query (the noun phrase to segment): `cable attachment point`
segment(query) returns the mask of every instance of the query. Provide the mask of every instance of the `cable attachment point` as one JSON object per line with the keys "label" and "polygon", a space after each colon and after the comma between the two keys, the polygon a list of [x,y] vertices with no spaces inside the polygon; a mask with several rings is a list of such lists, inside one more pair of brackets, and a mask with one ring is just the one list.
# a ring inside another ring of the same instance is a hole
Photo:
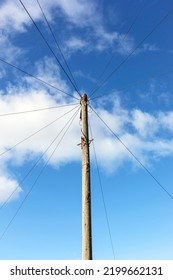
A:
{"label": "cable attachment point", "polygon": [[[76,145],[81,146],[81,149],[83,149],[83,147],[87,144],[86,140],[84,136],[82,136],[81,139],[81,143],[80,143]],[[94,142],[94,139],[92,139],[88,141],[88,145],[90,146],[90,144],[93,140]]]}

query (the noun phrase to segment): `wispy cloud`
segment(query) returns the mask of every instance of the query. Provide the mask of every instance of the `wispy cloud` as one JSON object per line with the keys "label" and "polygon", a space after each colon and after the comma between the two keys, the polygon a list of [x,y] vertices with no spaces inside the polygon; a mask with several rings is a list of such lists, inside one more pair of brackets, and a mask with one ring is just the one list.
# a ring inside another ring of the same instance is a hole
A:
{"label": "wispy cloud", "polygon": [[95,24],[95,22],[99,20],[99,13],[96,13],[99,4],[96,0],[96,2],[90,1],[92,0],[87,1],[83,0],[73,0],[69,2],[68,0],[60,1],[62,0],[56,0],[58,1],[53,1],[55,6],[56,4],[59,9],[60,9],[65,16],[67,20],[68,21],[73,24],[81,28],[82,27],[90,26]]}
{"label": "wispy cloud", "polygon": [[155,135],[155,134],[158,130],[159,124],[158,119],[150,114],[142,111],[138,109],[134,109],[132,112],[132,117],[131,122],[136,131],[140,136],[144,138],[147,137]]}
{"label": "wispy cloud", "polygon": [[4,175],[0,175],[0,205],[2,202],[2,204],[7,201],[10,201],[14,199],[18,198],[19,195],[22,191],[21,187],[18,186],[18,182],[15,180],[6,176],[6,178]]}
{"label": "wispy cloud", "polygon": [[10,62],[14,62],[16,59],[17,58],[25,52],[20,48],[16,46],[12,43],[11,42],[11,41],[7,35],[5,35],[1,34],[0,38],[0,42],[1,50],[0,57],[4,59],[9,61]]}
{"label": "wispy cloud", "polygon": [[87,42],[87,40],[77,37],[73,36],[71,37],[65,41],[66,48],[66,52],[67,50],[68,54],[72,54],[72,53],[80,51],[81,52],[86,52],[90,51],[89,42]]}
{"label": "wispy cloud", "polygon": [[159,118],[160,122],[164,128],[165,126],[167,130],[171,132],[173,132],[173,112],[169,112],[163,113],[162,112],[159,114]]}
{"label": "wispy cloud", "polygon": [[12,33],[14,36],[14,32],[23,32],[25,29],[25,25],[27,21],[28,21],[27,16],[23,11],[21,6],[18,1],[4,1],[0,6],[1,19],[0,24],[0,28],[6,31],[4,32],[8,34]]}
{"label": "wispy cloud", "polygon": [[[63,30],[66,35],[63,35],[61,39],[64,49],[68,54],[72,54],[76,51],[82,50],[87,53],[94,51],[98,51],[102,52],[111,48],[113,52],[123,55],[128,55],[130,51],[132,51],[136,45],[135,40],[132,36],[121,33],[115,27],[115,31],[109,30],[108,26],[105,25],[104,18],[102,11],[99,7],[100,3],[99,1],[92,1],[78,0],[66,1],[55,0],[51,1],[43,0],[42,3],[43,8],[46,12],[46,16],[53,26],[55,24],[53,15],[58,14],[60,18],[64,21]],[[20,55],[21,50],[15,45],[10,42],[10,38],[19,33],[21,34],[27,31],[27,30],[32,24],[30,19],[19,2],[13,2],[6,0],[0,6],[1,19],[0,28],[4,33],[1,38],[5,43],[1,42],[2,49],[17,55]],[[36,1],[23,1],[35,21],[44,21],[44,20]],[[135,52],[138,53],[149,51],[156,51],[158,50],[157,46],[146,43]]]}

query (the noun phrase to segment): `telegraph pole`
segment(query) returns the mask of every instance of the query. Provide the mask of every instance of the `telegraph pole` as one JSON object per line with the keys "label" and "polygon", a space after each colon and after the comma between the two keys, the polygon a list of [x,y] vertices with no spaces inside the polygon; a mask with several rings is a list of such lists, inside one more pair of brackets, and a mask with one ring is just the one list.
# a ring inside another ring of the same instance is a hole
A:
{"label": "telegraph pole", "polygon": [[90,140],[89,142],[88,120],[88,98],[86,94],[84,94],[81,98],[81,111],[82,133],[81,138],[82,160],[82,259],[85,260],[92,260],[92,241],[91,220],[91,200],[90,179],[90,155],[89,148]]}

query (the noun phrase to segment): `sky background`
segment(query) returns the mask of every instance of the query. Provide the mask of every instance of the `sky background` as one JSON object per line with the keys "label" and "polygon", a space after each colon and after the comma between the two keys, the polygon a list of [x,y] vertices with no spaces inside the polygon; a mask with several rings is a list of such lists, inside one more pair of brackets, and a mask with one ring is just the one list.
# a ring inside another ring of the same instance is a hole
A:
{"label": "sky background", "polygon": [[[172,221],[173,209],[172,169],[173,163],[173,64],[173,39],[172,35],[173,11],[166,17],[173,7],[173,1],[150,0],[105,0],[51,0],[40,0],[41,6],[72,73],[80,94],[86,92],[90,98],[89,106],[90,139],[94,139],[90,145],[91,161],[93,259],[173,259],[173,225]],[[81,259],[81,155],[80,140],[81,134],[80,111],[80,97],[64,72],[60,64],[65,68],[65,72],[70,74],[51,34],[36,0],[22,1],[36,24],[35,26],[19,1],[0,0],[0,138],[0,259]],[[36,25],[49,43],[49,48],[38,31]],[[59,60],[60,65],[52,54],[50,47]],[[37,77],[51,86],[31,77]],[[143,164],[144,168],[137,161],[134,156]],[[22,72],[14,67],[21,68]]]}

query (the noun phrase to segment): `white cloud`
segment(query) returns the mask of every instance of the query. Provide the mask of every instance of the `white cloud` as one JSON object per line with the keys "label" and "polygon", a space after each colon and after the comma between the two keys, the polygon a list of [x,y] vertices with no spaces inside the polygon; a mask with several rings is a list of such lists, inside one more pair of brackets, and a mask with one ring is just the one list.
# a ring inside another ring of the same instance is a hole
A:
{"label": "white cloud", "polygon": [[[113,94],[111,95],[108,100],[106,97],[105,100],[100,105],[97,109],[98,114],[101,116],[108,125],[109,126],[118,134],[121,134],[124,130],[124,126],[128,124],[129,119],[129,115],[128,111],[123,108],[122,108],[120,100],[116,92],[116,94]],[[107,102],[109,102],[109,109],[111,105],[111,109],[108,110],[104,109],[104,105],[106,101],[106,99],[107,99]],[[108,134],[108,132],[105,126],[104,130],[106,130]]]}
{"label": "white cloud", "polygon": [[1,66],[3,65],[0,65],[0,78],[1,80],[4,76],[5,78],[6,73],[5,69]]}
{"label": "white cloud", "polygon": [[155,45],[147,43],[144,43],[140,50],[141,51],[145,51],[143,52],[148,51],[159,51],[159,48]]}
{"label": "white cloud", "polygon": [[[111,99],[112,108],[108,110],[104,108],[104,104],[97,106],[96,109],[100,116],[117,135],[121,140],[144,165],[152,162],[151,158],[158,158],[173,155],[173,149],[172,124],[173,112],[165,113],[160,111],[157,115],[153,115],[147,112],[143,112],[139,109],[130,111],[121,105],[120,98],[116,95]],[[4,186],[6,183],[6,192],[8,193],[16,187],[17,183],[14,179],[7,179],[12,177],[9,169],[7,168],[10,161],[10,166],[22,165],[26,162],[30,161],[34,162],[44,153],[41,161],[45,161],[50,157],[58,141],[52,147],[46,151],[47,148],[56,136],[63,128],[66,122],[68,121],[75,111],[73,111],[68,114],[50,126],[10,151],[2,156],[3,160],[1,164],[0,175],[4,169],[8,171],[4,172],[1,181],[1,202],[8,196],[4,194]],[[73,108],[75,106],[71,106],[48,111],[36,112],[31,114],[17,115],[1,117],[0,128],[1,132],[0,145],[0,153],[13,146],[20,141]],[[93,136],[99,161],[104,169],[110,172],[115,170],[123,164],[128,161],[132,162],[132,167],[137,165],[135,160],[125,148],[110,132],[98,118],[93,111],[89,113]],[[65,103],[68,104],[67,100],[57,100],[55,96],[51,96],[41,88],[36,90],[31,88],[26,90],[19,87],[18,94],[1,95],[0,106],[0,112],[13,112],[60,105]],[[63,140],[59,148],[50,160],[49,164],[56,167],[73,161],[80,160],[81,150],[77,145],[80,141],[80,134],[79,113],[74,121],[67,135]],[[170,133],[169,138],[156,134],[160,127]],[[57,140],[60,141],[64,131]]]}
{"label": "white cloud", "polygon": [[0,204],[6,202],[6,201],[10,201],[17,198],[21,192],[22,191],[21,187],[18,186],[18,182],[16,180],[12,179],[9,178],[4,176],[5,175],[0,175]]}
{"label": "white cloud", "polygon": [[173,132],[173,112],[168,112],[166,113],[160,113],[159,116],[160,122],[162,126],[167,128],[169,131]]}
{"label": "white cloud", "polygon": [[[70,0],[72,1],[65,0],[63,1],[59,0],[55,1],[55,2],[57,5],[65,15],[70,22],[76,25],[81,27],[91,25],[93,25],[98,18],[98,13],[96,13],[97,6],[97,2],[93,3],[93,1],[89,0],[90,1],[80,0]],[[92,16],[96,15],[95,16],[95,17]]]}
{"label": "white cloud", "polygon": [[73,75],[76,77],[79,77],[84,79],[85,81],[88,80],[94,84],[97,84],[98,81],[89,74],[87,74],[81,71],[82,70],[78,70],[74,72],[73,71]]}
{"label": "white cloud", "polygon": [[[53,20],[52,15],[57,9],[59,14],[65,15],[67,21],[71,23],[81,27],[86,26],[93,24],[98,17],[96,13],[97,4],[92,1],[78,0],[72,0],[70,1],[66,0],[60,1],[62,0],[54,0],[50,1],[46,0],[42,0],[40,3],[44,11],[46,11],[46,15],[49,20]],[[0,28],[10,33],[12,32],[26,32],[26,26],[32,23],[20,2],[16,1],[6,0],[0,6],[1,19],[0,24]],[[22,1],[29,12],[36,21],[43,20],[42,14],[36,1],[34,0],[27,1],[23,0]]]}
{"label": "white cloud", "polygon": [[148,113],[144,112],[143,112],[140,110],[135,109],[132,113],[132,123],[134,128],[135,128],[139,135],[146,137],[154,135],[158,130],[159,125],[158,121],[155,117]]}
{"label": "white cloud", "polygon": [[[52,122],[74,108],[75,108],[74,104],[73,106],[65,107],[44,111],[35,112],[28,114],[16,115],[1,117],[1,121],[0,128],[3,134],[0,140],[1,153],[40,129],[46,125]],[[46,91],[40,90],[39,92],[31,89],[30,92],[28,89],[24,92],[12,95],[5,95],[1,98],[0,105],[0,111],[4,113],[7,112],[14,112],[27,111],[36,108],[45,108],[49,107],[60,106],[63,104],[68,104],[67,102],[59,101],[59,99],[57,103],[56,97],[51,97]],[[10,152],[10,160],[11,162],[15,156],[15,163],[23,164],[23,163],[28,157],[30,155],[36,156],[43,152],[46,148],[61,130],[70,117],[75,111],[71,112],[58,121],[54,123],[49,127],[47,129],[43,130],[32,138],[16,147],[15,150]],[[63,162],[63,156],[59,158],[58,162],[62,160]]]}
{"label": "white cloud", "polygon": [[13,45],[9,39],[7,35],[3,35],[3,33],[0,37],[0,43],[1,49],[0,58],[1,58],[8,61],[8,62],[12,62],[16,60],[16,58],[22,54],[24,52],[21,49],[16,46]]}
{"label": "white cloud", "polygon": [[[69,92],[69,88],[66,81],[62,78],[61,73],[64,74],[62,71],[60,74],[60,68],[54,62],[54,60],[48,57],[44,57],[42,60],[37,62],[35,66],[35,68],[36,76],[42,80],[56,87],[65,92]],[[55,95],[56,95],[57,99],[62,100],[67,96],[63,95],[62,97],[62,91],[61,93],[57,91],[54,89],[49,88],[49,92],[50,92]],[[33,87],[33,80],[32,78],[28,78],[29,84],[29,86],[31,82]],[[39,81],[39,86],[37,82],[37,88],[41,89],[40,88],[41,84]],[[44,89],[45,89],[45,85],[43,86],[42,84],[43,88]]]}
{"label": "white cloud", "polygon": [[[118,30],[110,30],[108,26],[106,26],[102,10],[99,1],[73,0],[70,1],[66,0],[55,0],[51,1],[45,0],[41,0],[41,4],[50,23],[55,25],[55,16],[59,16],[60,19],[64,21],[63,34],[61,39],[61,43],[64,47],[64,50],[68,51],[66,55],[72,54],[76,51],[81,50],[87,53],[95,50],[102,52],[111,48],[113,52],[123,55],[127,55],[135,48],[135,40],[132,36],[120,33]],[[16,56],[21,54],[21,50],[16,46],[11,43],[11,37],[15,37],[16,34],[20,34],[26,32],[27,30],[33,23],[22,6],[19,1],[15,1],[5,0],[0,6],[1,21],[0,22],[0,29],[2,33],[2,36],[6,36],[6,43],[1,50],[3,49],[12,53]],[[36,1],[34,0],[27,1],[23,0],[24,4],[36,22],[41,21],[45,24],[42,14]],[[154,51],[158,50],[157,46],[146,43],[140,49],[135,52],[135,54],[146,51]],[[68,34],[70,29],[70,35]]]}
{"label": "white cloud", "polygon": [[116,138],[92,112],[91,118],[93,130],[93,136],[99,157],[99,163],[101,163],[105,169],[112,171],[117,169],[121,165],[128,161],[132,162],[134,166],[139,166],[135,159],[123,145],[124,144],[144,165],[148,166],[154,158],[159,158],[166,156],[173,156],[173,132],[172,128],[173,116],[173,112],[165,113],[167,112],[160,112],[153,114],[135,109],[130,110],[123,108],[119,99],[115,98],[114,103],[112,97],[112,110],[108,111],[102,107],[103,108],[97,108],[97,111],[101,117],[115,133],[123,143],[123,144]]}
{"label": "white cloud", "polygon": [[78,50],[80,51],[87,50],[88,42],[85,40],[78,37],[74,37],[74,36],[72,37],[67,40],[66,41],[65,43],[68,49],[68,52],[72,52],[71,53],[75,51],[79,51]]}
{"label": "white cloud", "polygon": [[[0,24],[0,39],[1,51],[0,58],[1,58],[10,62],[16,61],[18,57],[20,57],[24,52],[24,50],[20,48],[16,45],[15,40],[16,35],[20,35],[23,33],[27,32],[28,28],[33,24],[31,20],[26,12],[18,0],[15,1],[7,0],[0,4],[0,13],[1,17]],[[40,9],[35,0],[28,1],[24,0],[22,1],[31,15],[34,21],[44,21],[42,13]],[[57,5],[57,1],[50,1],[50,3],[47,3],[47,0],[44,0],[41,4],[46,11],[46,15],[49,21],[52,21],[52,17],[53,9]]]}
{"label": "white cloud", "polygon": [[118,34],[118,36],[114,51],[119,53],[119,54],[127,56],[128,55],[134,50],[136,44],[134,38],[132,36],[128,35],[126,37],[126,34]]}
{"label": "white cloud", "polygon": [[[41,162],[47,160],[58,142],[61,138],[64,132],[63,128],[72,116],[76,110],[72,111],[67,114],[66,113],[76,107],[74,106],[69,106],[56,109],[21,115],[16,115],[1,117],[0,128],[2,132],[2,136],[0,140],[0,153],[3,153],[29,136],[60,117],[65,114],[65,116],[52,124],[52,125],[44,129],[34,136],[25,141],[8,152],[2,155],[3,161],[0,166],[2,170],[6,169],[8,171],[2,173],[4,177],[0,179],[0,202],[4,201],[9,193],[17,186],[17,181],[9,179],[12,176],[10,168],[4,168],[10,164],[11,168],[15,166],[21,166],[29,161],[33,162],[31,166],[40,158]],[[62,103],[56,101],[56,97],[54,98],[44,91],[36,92],[38,91],[32,90],[16,94],[5,95],[1,98],[0,107],[1,112],[15,112],[37,108],[43,108],[61,105]],[[57,150],[49,163],[58,166],[65,162],[78,159],[80,151],[79,147],[76,145],[80,142],[79,137],[80,128],[78,119],[75,119],[73,126],[79,128],[77,132],[75,128],[67,135],[63,142]],[[60,135],[53,144],[50,149],[46,150],[58,134]],[[69,144],[69,137],[71,138],[70,145]]]}
{"label": "white cloud", "polygon": [[[14,43],[14,39],[16,35],[20,34],[27,31],[27,26],[31,25],[31,21],[28,16],[19,2],[20,1],[16,1],[6,0],[0,6],[0,13],[1,17],[0,24],[0,39],[1,51],[0,58],[1,58],[8,61],[9,62],[13,62],[24,53],[24,50],[20,48]],[[41,14],[37,7],[36,9],[35,6],[35,1],[29,1],[28,5],[29,9],[32,13],[32,14],[35,19],[39,19],[41,18]]]}
{"label": "white cloud", "polygon": [[22,32],[25,30],[24,25],[25,22],[28,21],[27,16],[23,11],[22,7],[21,6],[18,1],[12,1],[8,0],[10,1],[5,1],[1,4],[0,9],[1,19],[0,24],[0,28],[6,32],[9,33],[16,31]]}
{"label": "white cloud", "polygon": [[[26,28],[27,26],[32,24],[31,20],[22,6],[19,1],[15,1],[7,0],[0,5],[0,12],[1,16],[0,27],[3,31],[4,32],[9,35],[14,36],[16,32],[26,32]],[[23,2],[27,9],[34,19],[35,20],[43,20],[42,14],[40,9],[35,0],[32,0],[28,1],[24,0],[21,2]],[[47,15],[49,19],[51,18],[50,13],[51,9],[55,6],[56,1],[51,1],[52,5],[46,5],[47,1],[43,1],[43,7],[47,7]]]}

